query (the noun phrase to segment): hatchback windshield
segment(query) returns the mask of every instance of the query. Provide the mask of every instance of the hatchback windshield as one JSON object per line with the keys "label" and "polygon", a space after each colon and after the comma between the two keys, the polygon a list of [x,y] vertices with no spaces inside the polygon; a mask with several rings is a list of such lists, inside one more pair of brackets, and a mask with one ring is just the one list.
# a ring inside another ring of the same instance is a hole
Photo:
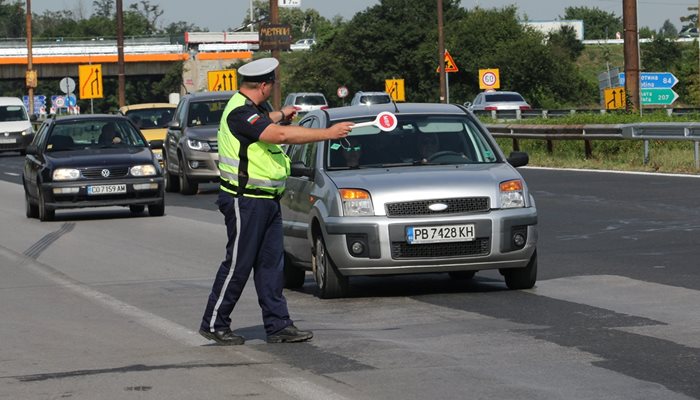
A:
{"label": "hatchback windshield", "polygon": [[146,109],[141,109],[131,110],[126,113],[126,116],[130,119],[141,129],[149,129],[166,128],[168,123],[171,121],[174,113],[174,108],[148,108]]}
{"label": "hatchback windshield", "polygon": [[360,97],[360,103],[365,104],[382,104],[389,103],[391,102],[391,98],[387,95],[365,95]]}
{"label": "hatchback windshield", "polygon": [[220,100],[216,100],[196,102],[192,102],[189,106],[189,120],[186,122],[188,127],[204,125],[219,125],[222,113],[229,99],[224,99]]}
{"label": "hatchback windshield", "polygon": [[295,104],[298,105],[322,105],[320,106],[326,105],[326,101],[324,97],[320,96],[311,95],[308,95],[304,96],[298,96],[295,100]]}
{"label": "hatchback windshield", "polygon": [[146,144],[139,132],[128,121],[122,120],[70,120],[72,121],[57,122],[54,126],[49,135],[47,143],[47,151],[51,152],[56,151],[76,150],[80,149],[93,148],[132,147],[144,147]]}
{"label": "hatchback windshield", "polygon": [[[339,169],[414,165],[458,164],[491,163],[498,162],[497,152],[481,130],[469,119],[457,116],[437,116],[399,115],[397,127],[393,131],[383,132],[373,126],[355,128],[347,138],[327,141],[325,158],[328,170]],[[352,122],[365,122],[360,120]]]}
{"label": "hatchback windshield", "polygon": [[504,94],[498,93],[500,94],[486,94],[486,102],[524,102],[525,100],[520,96],[516,94]]}
{"label": "hatchback windshield", "polygon": [[27,121],[28,119],[25,109],[21,106],[17,105],[11,105],[9,106],[0,106],[0,122],[21,121]]}

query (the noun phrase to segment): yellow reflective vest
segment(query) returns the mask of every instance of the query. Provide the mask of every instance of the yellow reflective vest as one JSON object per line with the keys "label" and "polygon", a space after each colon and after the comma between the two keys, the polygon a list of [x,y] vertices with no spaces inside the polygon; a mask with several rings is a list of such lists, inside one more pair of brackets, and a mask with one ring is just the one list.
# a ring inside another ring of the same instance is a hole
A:
{"label": "yellow reflective vest", "polygon": [[[269,144],[258,140],[249,144],[243,143],[239,140],[236,134],[230,130],[227,121],[228,116],[235,108],[246,106],[247,97],[237,92],[231,98],[223,111],[217,136],[218,140],[219,166],[221,182],[220,188],[234,195],[242,195],[247,197],[266,198],[277,198],[284,192],[286,180],[290,172],[290,162],[280,145],[274,144]],[[244,187],[243,193],[240,193],[240,186]]]}

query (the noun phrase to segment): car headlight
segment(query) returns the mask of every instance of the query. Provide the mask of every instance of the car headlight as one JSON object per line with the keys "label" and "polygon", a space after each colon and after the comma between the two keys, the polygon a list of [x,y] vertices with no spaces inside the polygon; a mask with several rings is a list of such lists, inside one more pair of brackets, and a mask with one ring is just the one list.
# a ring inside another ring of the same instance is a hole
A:
{"label": "car headlight", "polygon": [[77,180],[80,176],[79,170],[75,169],[60,168],[53,171],[52,178],[55,181],[60,181]]}
{"label": "car headlight", "polygon": [[373,216],[374,214],[373,207],[369,192],[359,189],[340,189],[340,193],[343,206],[343,212],[345,216]]}
{"label": "car headlight", "polygon": [[194,139],[187,139],[187,144],[189,148],[194,150],[201,151],[207,151],[205,152],[211,151],[211,148],[208,142]]}
{"label": "car headlight", "polygon": [[30,127],[28,128],[23,131],[22,130],[22,135],[24,136],[29,135],[34,133],[32,127]]}
{"label": "car headlight", "polygon": [[145,165],[140,165],[134,166],[130,168],[130,174],[133,176],[151,176],[156,175],[156,169],[154,165],[147,164]]}
{"label": "car headlight", "polygon": [[519,179],[502,182],[499,184],[501,203],[501,208],[505,209],[508,208],[518,208],[525,207],[525,204],[523,192],[523,182]]}

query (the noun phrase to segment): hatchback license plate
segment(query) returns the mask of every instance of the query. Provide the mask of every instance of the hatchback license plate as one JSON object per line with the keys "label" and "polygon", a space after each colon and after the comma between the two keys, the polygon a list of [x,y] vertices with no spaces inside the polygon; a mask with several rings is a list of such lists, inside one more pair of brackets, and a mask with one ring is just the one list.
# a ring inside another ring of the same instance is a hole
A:
{"label": "hatchback license plate", "polygon": [[475,229],[474,224],[463,224],[459,225],[424,226],[416,227],[406,227],[407,241],[410,244],[436,243],[441,242],[450,242],[471,241],[475,240]]}
{"label": "hatchback license plate", "polygon": [[16,143],[16,139],[14,138],[0,138],[0,144],[7,144]]}
{"label": "hatchback license plate", "polygon": [[106,185],[88,186],[87,191],[88,195],[102,195],[115,194],[126,193],[126,184],[119,184],[117,185]]}

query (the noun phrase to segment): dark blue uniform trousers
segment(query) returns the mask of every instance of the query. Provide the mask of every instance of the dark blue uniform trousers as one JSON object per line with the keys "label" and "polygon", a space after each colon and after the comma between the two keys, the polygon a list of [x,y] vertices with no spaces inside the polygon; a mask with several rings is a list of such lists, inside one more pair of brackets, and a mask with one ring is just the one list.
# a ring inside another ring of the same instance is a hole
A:
{"label": "dark blue uniform trousers", "polygon": [[292,324],[283,292],[284,279],[283,274],[284,263],[282,222],[279,202],[275,200],[244,197],[236,197],[221,190],[217,203],[225,219],[228,237],[226,248],[226,257],[219,267],[206,308],[203,318],[201,328],[212,332],[229,329],[231,324],[230,315],[243,290],[252,270],[254,274],[254,281],[266,333],[270,335]]}

